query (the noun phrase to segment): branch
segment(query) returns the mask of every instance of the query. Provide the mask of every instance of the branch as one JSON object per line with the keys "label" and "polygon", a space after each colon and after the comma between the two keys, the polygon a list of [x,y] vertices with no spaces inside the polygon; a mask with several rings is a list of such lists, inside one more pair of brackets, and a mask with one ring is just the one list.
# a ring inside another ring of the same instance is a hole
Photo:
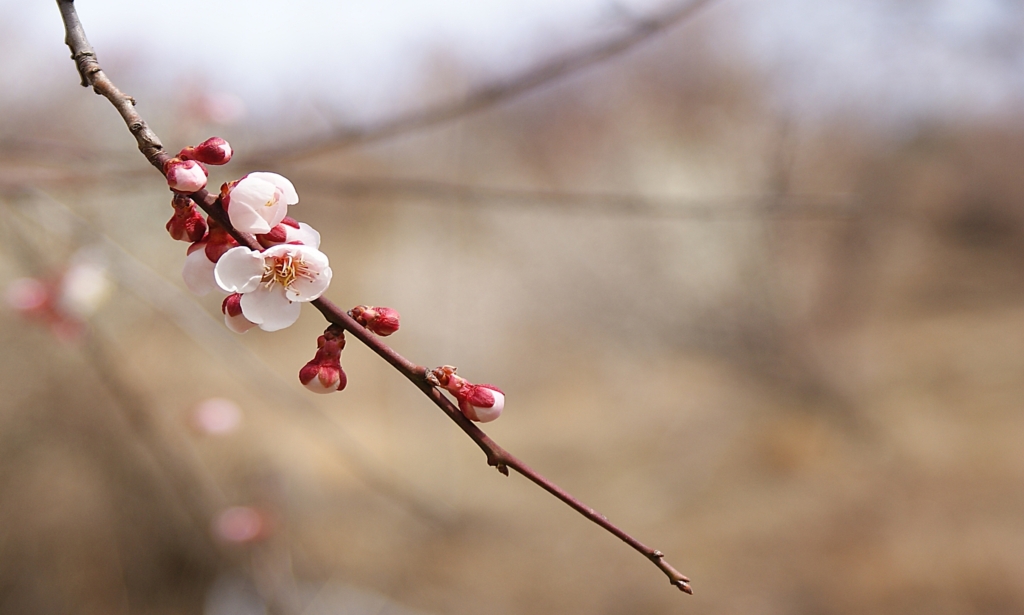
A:
{"label": "branch", "polygon": [[535,206],[560,212],[592,214],[626,215],[650,218],[683,219],[714,219],[729,218],[742,219],[762,217],[796,219],[843,219],[851,216],[855,205],[852,195],[840,193],[828,194],[793,194],[782,197],[762,194],[693,198],[647,195],[638,193],[597,191],[583,192],[530,188],[501,187],[412,178],[334,178],[311,175],[301,177],[304,188],[349,198],[370,195],[380,195],[433,200],[444,206],[458,207],[461,200],[475,203],[504,203],[514,207]]}
{"label": "branch", "polygon": [[[324,297],[311,302],[330,323],[340,326],[391,365],[415,385],[470,437],[486,455],[487,463],[506,476],[511,468],[553,495],[588,519],[622,540],[651,561],[668,577],[670,583],[686,593],[692,593],[688,579],[665,561],[662,553],[645,545],[503,449],[467,418],[435,387],[426,380],[427,370],[403,357],[358,323],[344,311]],[[113,104],[138,142],[140,151],[160,172],[169,158],[156,136],[134,110],[134,100],[118,90],[102,71],[77,16],[73,0],[57,0],[67,31],[66,40],[85,86],[90,86]],[[193,201],[232,235],[239,244],[256,251],[263,249],[251,235],[239,232],[233,227],[218,198],[203,189],[191,195]],[[698,0],[685,14],[710,0]]]}
{"label": "branch", "polygon": [[622,54],[653,37],[689,20],[715,0],[691,0],[680,5],[675,6],[654,17],[639,19],[620,37],[581,49],[573,53],[558,56],[514,78],[484,86],[458,101],[443,103],[407,113],[364,128],[343,128],[318,140],[258,153],[246,160],[246,165],[270,160],[281,161],[294,161],[335,150],[378,141],[440,124],[508,102],[556,81]]}

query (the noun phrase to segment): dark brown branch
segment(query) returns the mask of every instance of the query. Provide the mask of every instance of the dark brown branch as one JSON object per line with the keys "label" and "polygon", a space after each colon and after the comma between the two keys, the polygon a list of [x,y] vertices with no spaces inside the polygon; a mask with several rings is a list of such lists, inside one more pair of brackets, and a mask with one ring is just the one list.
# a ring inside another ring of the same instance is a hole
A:
{"label": "dark brown branch", "polygon": [[[622,540],[654,563],[668,578],[670,583],[686,593],[692,593],[688,579],[665,561],[662,553],[645,545],[506,451],[489,438],[482,430],[464,416],[439,389],[431,385],[426,378],[427,369],[404,358],[342,310],[323,297],[312,302],[328,321],[343,328],[401,373],[421,390],[482,449],[491,465],[507,476],[510,467],[598,525]],[[168,157],[156,136],[134,110],[134,101],[119,91],[102,72],[77,16],[73,0],[57,0],[67,31],[66,39],[83,80],[83,85],[91,86],[114,104],[139,143],[139,149],[161,173]],[[234,229],[217,196],[202,190],[191,195],[192,200],[226,229],[239,243],[253,250],[261,249],[253,236]],[[679,13],[684,16],[711,0],[698,0]],[[645,32],[653,28],[665,28],[656,23],[645,28]]]}
{"label": "dark brown branch", "polygon": [[512,79],[484,86],[459,101],[439,104],[415,111],[363,128],[344,128],[315,141],[259,153],[246,159],[247,164],[256,166],[265,161],[293,161],[338,149],[374,142],[437,125],[508,102],[565,77],[625,53],[639,44],[688,20],[715,0],[691,0],[667,10],[657,16],[636,20],[626,33],[616,38],[567,54],[556,57]]}

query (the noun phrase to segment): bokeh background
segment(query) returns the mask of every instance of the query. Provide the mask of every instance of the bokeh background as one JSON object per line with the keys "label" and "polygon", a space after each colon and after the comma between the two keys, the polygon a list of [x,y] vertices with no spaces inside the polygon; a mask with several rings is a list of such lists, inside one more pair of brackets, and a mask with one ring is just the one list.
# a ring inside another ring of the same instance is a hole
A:
{"label": "bokeh background", "polygon": [[[291,213],[320,230],[336,276],[328,295],[338,305],[387,304],[404,316],[393,347],[421,365],[455,364],[470,381],[497,383],[509,396],[504,417],[485,428],[501,444],[650,545],[693,579],[694,597],[682,596],[649,562],[518,476],[500,477],[462,433],[411,386],[356,342],[344,351],[348,390],[321,398],[303,390],[295,374],[312,355],[324,321],[310,307],[288,331],[235,336],[220,325],[219,297],[191,297],[179,279],[185,248],[165,234],[169,196],[108,103],[78,85],[55,3],[0,1],[0,249],[6,302],[0,315],[0,613],[421,614],[1004,614],[1024,613],[1024,379],[1024,4],[1002,0],[716,0],[667,28],[650,27],[679,5],[652,0],[312,2],[76,3],[103,66],[173,152],[216,133],[234,144],[237,160],[210,175],[214,186],[253,170],[279,171],[295,183],[301,200]],[[648,31],[632,48],[511,97],[508,86],[561,58],[585,58],[590,48]],[[422,118],[427,109],[453,110],[444,122],[413,122],[382,136],[392,118]],[[498,92],[491,106],[462,113],[481,91]]]}

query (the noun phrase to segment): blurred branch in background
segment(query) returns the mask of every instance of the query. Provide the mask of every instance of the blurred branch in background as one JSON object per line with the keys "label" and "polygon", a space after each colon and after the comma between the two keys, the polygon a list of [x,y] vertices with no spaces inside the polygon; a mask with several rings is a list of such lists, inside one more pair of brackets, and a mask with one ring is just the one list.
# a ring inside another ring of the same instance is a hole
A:
{"label": "blurred branch in background", "polygon": [[651,17],[632,17],[625,33],[619,37],[575,52],[556,57],[512,79],[483,86],[455,102],[441,104],[390,119],[371,126],[343,128],[319,139],[308,139],[296,145],[268,149],[242,158],[243,165],[253,166],[296,161],[339,149],[376,142],[444,123],[514,100],[533,91],[625,53],[640,44],[689,20],[716,0],[688,0]]}

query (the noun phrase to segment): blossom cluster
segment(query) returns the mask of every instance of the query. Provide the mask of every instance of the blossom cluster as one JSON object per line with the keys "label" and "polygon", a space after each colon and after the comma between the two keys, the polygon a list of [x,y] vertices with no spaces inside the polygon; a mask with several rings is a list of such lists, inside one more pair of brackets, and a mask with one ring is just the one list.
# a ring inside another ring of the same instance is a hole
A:
{"label": "blossom cluster", "polygon": [[[165,226],[173,239],[190,242],[182,273],[186,286],[200,296],[218,290],[227,294],[221,306],[227,328],[239,334],[256,327],[270,332],[286,328],[298,320],[302,304],[316,300],[327,290],[333,275],[328,259],[319,249],[321,237],[315,229],[289,216],[289,208],[300,201],[292,182],[273,172],[253,172],[221,186],[218,203],[235,231],[252,235],[260,249],[241,245],[213,215],[204,218],[190,197],[206,187],[208,173],[205,165],[225,165],[232,157],[231,145],[217,136],[195,146],[185,148],[164,164],[164,173],[172,193],[173,216]],[[427,373],[427,380],[454,395],[465,418],[484,423],[498,418],[504,406],[504,392],[492,385],[474,385],[456,374],[454,367],[444,366]],[[316,356],[299,371],[300,382],[312,392],[325,393],[343,390],[348,382],[340,360],[345,343],[344,330],[334,323],[318,339]],[[388,307],[359,305],[348,312],[350,317],[369,332],[384,337],[399,330],[399,313]]]}
{"label": "blossom cluster", "polygon": [[319,250],[320,234],[311,227],[288,216],[289,207],[298,203],[297,191],[289,180],[275,173],[255,172],[222,185],[219,202],[235,230],[254,235],[262,250],[254,250],[241,245],[212,217],[205,219],[187,196],[205,187],[207,177],[206,164],[225,164],[233,157],[230,145],[222,139],[214,137],[194,147],[187,147],[164,165],[167,181],[174,194],[172,201],[174,214],[166,226],[172,238],[190,242],[183,271],[186,287],[201,296],[215,289],[229,294],[222,305],[226,326],[240,333],[257,326],[266,331],[274,331],[288,327],[298,319],[302,303],[317,300],[330,284],[332,273],[327,257]]}

